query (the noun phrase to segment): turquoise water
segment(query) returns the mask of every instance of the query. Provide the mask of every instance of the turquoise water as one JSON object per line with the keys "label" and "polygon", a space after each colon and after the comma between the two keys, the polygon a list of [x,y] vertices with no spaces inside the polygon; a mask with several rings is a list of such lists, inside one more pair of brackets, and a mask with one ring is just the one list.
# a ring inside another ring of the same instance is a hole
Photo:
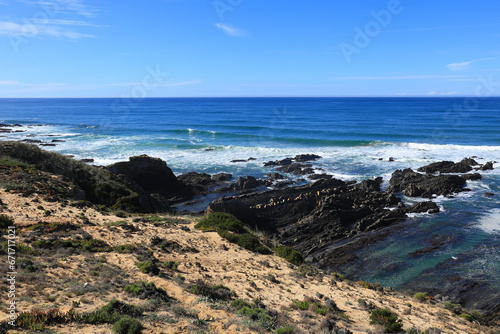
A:
{"label": "turquoise water", "polygon": [[[93,158],[98,166],[124,160],[133,155],[146,154],[164,159],[176,174],[192,171],[211,173],[228,172],[238,175],[264,176],[270,170],[263,167],[263,162],[308,153],[323,156],[314,165],[342,180],[357,180],[383,176],[386,186],[392,172],[399,168],[415,168],[440,160],[458,161],[466,157],[476,156],[477,162],[500,161],[500,97],[474,101],[462,98],[180,98],[176,99],[146,99],[134,101],[115,99],[0,99],[0,122],[21,124],[19,133],[2,134],[1,140],[15,140],[32,139],[45,141],[60,140],[55,147],[45,148],[82,158]],[[496,170],[482,172],[484,178],[466,185],[474,191],[461,194],[451,199],[435,198],[442,210],[439,215],[416,215],[406,222],[404,228],[365,250],[364,258],[344,269],[354,277],[397,287],[455,257],[453,271],[457,275],[487,281],[500,288],[500,163],[495,163]],[[409,258],[408,253],[427,246],[431,237],[450,236],[450,241],[437,251],[417,258]],[[236,159],[246,159],[250,157],[256,160],[240,163],[230,163]],[[416,199],[402,198],[407,203],[414,203]],[[490,198],[483,195],[487,192],[497,193]],[[438,285],[441,278],[438,273],[434,280]],[[440,274],[450,276],[450,270]],[[391,156],[396,161],[387,162]]]}

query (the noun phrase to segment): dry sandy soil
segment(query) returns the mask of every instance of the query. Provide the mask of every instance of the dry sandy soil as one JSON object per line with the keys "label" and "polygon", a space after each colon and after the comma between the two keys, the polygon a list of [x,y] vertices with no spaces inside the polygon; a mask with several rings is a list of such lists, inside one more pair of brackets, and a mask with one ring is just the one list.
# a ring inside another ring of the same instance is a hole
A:
{"label": "dry sandy soil", "polygon": [[[382,328],[370,324],[369,305],[388,309],[396,313],[403,322],[404,329],[414,328],[423,331],[432,327],[441,329],[443,333],[495,333],[490,329],[469,322],[445,309],[443,305],[431,300],[422,302],[395,292],[376,291],[362,287],[357,283],[336,279],[331,275],[311,271],[305,274],[282,258],[272,255],[261,255],[246,250],[221,238],[216,232],[204,233],[193,228],[200,217],[140,216],[121,218],[111,214],[103,214],[91,208],[81,208],[56,202],[47,202],[35,195],[23,197],[17,194],[0,191],[0,198],[4,205],[1,213],[13,218],[17,227],[17,243],[28,245],[42,239],[92,238],[105,241],[109,246],[134,245],[134,249],[128,251],[88,252],[69,249],[45,249],[43,255],[30,256],[19,253],[17,259],[28,257],[35,260],[36,272],[18,270],[16,285],[17,312],[54,308],[65,312],[73,308],[78,313],[96,310],[115,298],[125,302],[144,307],[146,311],[140,320],[146,326],[142,333],[254,333],[265,332],[261,325],[237,314],[228,301],[211,301],[186,291],[187,287],[202,280],[210,285],[223,284],[236,293],[237,297],[250,302],[257,298],[269,310],[278,313],[278,322],[294,327],[297,333],[329,333],[324,328],[328,318],[340,328],[346,328],[355,333],[383,333]],[[153,282],[164,290],[176,300],[169,305],[136,298],[124,291],[123,286],[139,281]],[[47,327],[53,333],[112,333],[111,325],[94,326],[74,323]],[[292,301],[309,300],[324,304],[327,299],[333,300],[343,313],[321,315],[312,310],[299,310]],[[159,264],[163,277],[142,273],[137,266],[137,251],[152,251]],[[41,222],[79,225],[74,229],[55,231],[45,230],[41,233],[34,227]],[[154,236],[179,244],[181,248],[163,249],[150,244]],[[7,289],[4,283],[1,293],[0,321],[7,319]],[[176,271],[163,265],[167,260],[179,263]],[[6,256],[2,256],[1,276],[7,273]],[[8,333],[26,332],[17,328]],[[52,211],[48,216],[46,210]]]}

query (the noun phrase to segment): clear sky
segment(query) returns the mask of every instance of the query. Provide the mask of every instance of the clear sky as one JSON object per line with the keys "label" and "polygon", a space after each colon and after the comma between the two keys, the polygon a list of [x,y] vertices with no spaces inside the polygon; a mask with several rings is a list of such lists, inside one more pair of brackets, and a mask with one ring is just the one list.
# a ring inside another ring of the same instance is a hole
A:
{"label": "clear sky", "polygon": [[101,0],[0,0],[0,97],[128,97],[268,96],[500,96],[500,1],[496,0],[295,0]]}

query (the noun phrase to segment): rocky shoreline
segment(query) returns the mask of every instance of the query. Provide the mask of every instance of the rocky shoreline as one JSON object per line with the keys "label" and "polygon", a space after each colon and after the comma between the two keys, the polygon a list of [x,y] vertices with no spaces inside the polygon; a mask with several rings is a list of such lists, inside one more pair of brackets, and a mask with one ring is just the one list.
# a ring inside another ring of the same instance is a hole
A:
{"label": "rocky shoreline", "polygon": [[[386,189],[382,189],[383,178],[359,181],[343,181],[314,168],[313,164],[320,156],[309,154],[302,154],[294,157],[263,163],[270,170],[266,178],[259,179],[251,175],[234,180],[232,174],[222,173],[213,175],[191,172],[176,176],[163,160],[145,155],[132,157],[127,161],[101,168],[119,179],[136,194],[138,202],[144,212],[171,212],[181,207],[201,205],[208,212],[223,212],[230,213],[252,228],[263,231],[280,243],[295,248],[303,254],[307,262],[328,272],[335,272],[344,264],[357,259],[361,250],[401,228],[410,213],[439,214],[439,207],[431,200],[438,196],[452,197],[461,192],[472,191],[466,187],[468,183],[481,179],[480,171],[493,169],[494,161],[480,165],[472,158],[466,158],[459,162],[443,161],[423,166],[416,171],[409,169],[394,170]],[[440,290],[430,291],[433,295],[446,296],[447,300],[483,311],[492,319],[498,319],[499,295],[487,295],[490,288],[468,281],[456,281]],[[431,240],[429,245],[407,255],[414,257],[433,252],[447,244],[449,240]],[[401,195],[423,199],[414,205],[405,205],[401,199]],[[297,176],[310,179],[297,179]]]}
{"label": "rocky shoreline", "polygon": [[[408,169],[394,171],[386,190],[381,190],[382,178],[360,181],[341,181],[330,175],[316,173],[310,162],[322,157],[307,154],[276,161],[266,162],[264,166],[272,169],[266,179],[257,179],[251,175],[233,180],[231,175],[224,173],[213,175],[191,172],[176,177],[164,161],[146,156],[133,157],[127,162],[123,162],[107,167],[110,171],[131,184],[141,187],[151,197],[171,205],[182,203],[194,204],[212,194],[218,197],[209,203],[206,212],[225,212],[233,215],[252,228],[269,234],[279,243],[293,247],[301,252],[308,262],[328,272],[335,272],[343,265],[357,258],[361,250],[398,230],[411,213],[439,214],[439,207],[431,200],[438,196],[454,197],[457,193],[471,191],[466,184],[483,178],[478,172],[493,168],[493,161],[481,165],[471,158],[466,158],[459,162],[444,161],[430,164],[415,171]],[[500,302],[499,296],[485,296],[481,302],[477,301],[478,285],[470,282],[460,282],[467,288],[457,289],[455,285],[448,285],[441,290],[432,290],[433,294],[446,296],[452,302],[464,304],[487,312]],[[446,245],[450,240],[432,240],[428,246],[407,255],[416,257],[436,251]],[[297,185],[287,175],[307,176],[315,182]],[[409,206],[405,205],[400,198],[401,194],[409,197],[422,198],[420,202]],[[148,175],[139,174],[139,170],[148,170]]]}

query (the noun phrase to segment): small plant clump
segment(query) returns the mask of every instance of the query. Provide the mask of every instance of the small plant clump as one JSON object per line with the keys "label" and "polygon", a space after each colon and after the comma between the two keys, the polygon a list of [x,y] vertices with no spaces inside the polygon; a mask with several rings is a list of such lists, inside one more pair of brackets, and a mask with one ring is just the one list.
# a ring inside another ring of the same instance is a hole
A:
{"label": "small plant clump", "polygon": [[415,293],[413,297],[416,300],[420,302],[422,302],[426,301],[427,297],[428,296],[424,293],[420,292],[416,293]]}
{"label": "small plant clump", "polygon": [[4,214],[0,214],[0,229],[6,229],[10,226],[13,226],[14,224],[14,222],[12,218]]}
{"label": "small plant clump", "polygon": [[396,314],[390,311],[390,310],[378,308],[370,312],[370,324],[377,324],[382,325],[385,329],[385,333],[397,333],[401,332],[403,326],[401,321]]}
{"label": "small plant clump", "polygon": [[136,296],[141,299],[150,299],[157,300],[165,302],[168,302],[171,298],[164,289],[156,287],[156,285],[152,282],[148,283],[144,281],[140,281],[129,285],[125,286],[124,290],[129,293]]}
{"label": "small plant clump", "polygon": [[177,271],[179,264],[178,262],[174,261],[170,260],[172,261],[168,261],[164,263],[164,266],[168,269],[170,269],[174,271]]}
{"label": "small plant clump", "polygon": [[285,246],[280,246],[274,249],[276,255],[286,259],[289,262],[298,266],[302,264],[304,261],[304,259],[301,253],[291,247]]}
{"label": "small plant clump", "polygon": [[247,232],[241,221],[228,213],[218,212],[214,212],[209,215],[199,223],[195,225],[195,228],[199,229],[205,232],[211,232],[216,231],[222,237],[232,243],[234,243],[248,250],[263,254],[269,254],[272,252],[260,242],[259,238],[250,233]]}
{"label": "small plant clump", "polygon": [[36,248],[54,249],[57,248],[71,248],[78,249],[82,251],[95,252],[107,252],[113,250],[108,244],[101,240],[94,239],[80,240],[71,239],[61,240],[55,239],[57,240],[41,240],[37,241],[32,245]]}
{"label": "small plant clump", "polygon": [[310,306],[310,302],[306,301],[304,301],[292,300],[293,304],[300,310],[308,310]]}
{"label": "small plant clump", "polygon": [[229,300],[235,297],[235,293],[228,288],[222,285],[218,285],[210,286],[205,283],[201,282],[195,285],[189,286],[186,290],[191,293],[208,297],[214,300]]}
{"label": "small plant clump", "polygon": [[146,261],[137,263],[137,266],[142,273],[157,275],[161,272],[160,271],[155,262],[150,260]]}
{"label": "small plant clump", "polygon": [[250,320],[259,322],[262,326],[268,330],[276,328],[277,319],[275,315],[266,310],[262,304],[259,300],[254,300],[253,304],[250,303],[241,299],[236,299],[231,303],[231,307],[237,311],[238,315],[248,317]]}
{"label": "small plant clump", "polygon": [[295,334],[295,330],[294,328],[289,326],[284,326],[286,327],[281,327],[275,330],[274,334]]}
{"label": "small plant clump", "polygon": [[239,220],[232,215],[222,212],[215,212],[210,214],[204,219],[194,226],[196,228],[206,232],[224,230],[233,232],[240,233],[244,232],[244,227],[240,220]]}
{"label": "small plant clump", "polygon": [[144,328],[141,322],[138,320],[129,316],[125,316],[113,324],[112,330],[116,333],[121,334],[137,334],[141,333],[142,329]]}

